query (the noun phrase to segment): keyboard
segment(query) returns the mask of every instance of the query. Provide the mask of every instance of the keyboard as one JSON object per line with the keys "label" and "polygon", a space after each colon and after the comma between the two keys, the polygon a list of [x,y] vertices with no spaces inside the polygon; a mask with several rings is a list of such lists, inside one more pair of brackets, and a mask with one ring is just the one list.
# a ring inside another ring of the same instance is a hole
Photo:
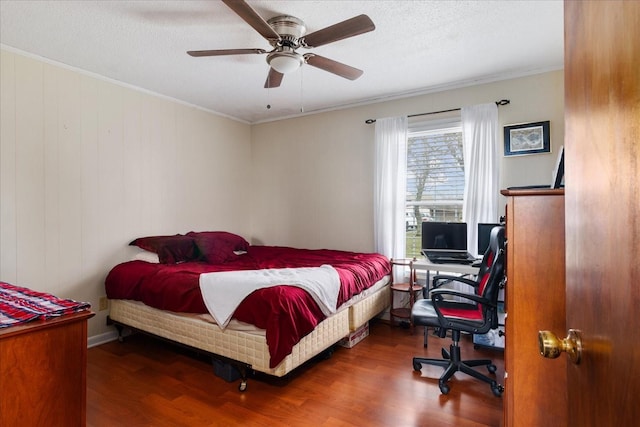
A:
{"label": "keyboard", "polygon": [[466,259],[468,258],[468,254],[463,252],[457,251],[433,251],[423,250],[422,252],[424,256],[431,257],[436,257],[457,258]]}

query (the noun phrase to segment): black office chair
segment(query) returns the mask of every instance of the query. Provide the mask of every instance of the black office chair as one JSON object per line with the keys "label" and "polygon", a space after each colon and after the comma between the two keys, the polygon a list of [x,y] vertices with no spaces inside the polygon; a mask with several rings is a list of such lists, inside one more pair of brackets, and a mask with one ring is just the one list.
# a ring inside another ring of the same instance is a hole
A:
{"label": "black office chair", "polygon": [[[476,371],[473,367],[486,365],[490,373],[495,373],[496,367],[489,359],[461,361],[459,343],[461,332],[476,334],[483,334],[498,327],[498,314],[497,304],[499,291],[504,278],[504,265],[505,261],[504,246],[504,226],[493,227],[491,232],[489,245],[483,257],[476,280],[456,276],[438,275],[433,278],[433,288],[429,291],[425,290],[425,299],[418,300],[413,306],[411,316],[415,326],[434,327],[439,337],[444,338],[450,329],[452,340],[449,351],[442,349],[443,360],[417,357],[412,358],[414,371],[420,371],[423,363],[446,368],[439,380],[439,387],[442,394],[448,394],[450,389],[447,382],[458,370],[490,384],[493,395],[500,396],[504,389],[495,379]],[[466,284],[472,292],[468,293],[442,288],[443,284],[452,282]]]}

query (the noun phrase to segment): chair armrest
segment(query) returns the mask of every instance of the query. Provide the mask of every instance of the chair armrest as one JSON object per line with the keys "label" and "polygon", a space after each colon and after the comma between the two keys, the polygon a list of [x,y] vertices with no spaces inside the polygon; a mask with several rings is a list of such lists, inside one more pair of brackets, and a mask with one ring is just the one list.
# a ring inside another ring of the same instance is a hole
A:
{"label": "chair armrest", "polygon": [[[483,304],[493,307],[497,307],[497,305],[490,300],[484,297],[479,295],[460,292],[455,290],[443,289],[438,289],[431,291],[431,299],[434,304],[434,307],[438,310],[437,304],[444,301],[444,296],[453,296],[458,297],[472,301],[476,303]],[[447,301],[447,303],[453,305],[457,303],[466,304],[465,302]]]}
{"label": "chair armrest", "polygon": [[424,298],[428,298],[429,293],[433,290],[437,289],[446,284],[453,283],[460,283],[468,286],[476,290],[478,285],[476,281],[463,277],[459,276],[445,275],[435,275],[432,281],[431,288],[425,286],[423,290],[423,294]]}
{"label": "chair armrest", "polygon": [[[435,275],[432,280],[432,287],[437,288],[444,284],[452,282],[457,282],[465,284],[470,286],[476,288],[478,285],[476,281],[465,277],[460,276],[446,275]],[[437,283],[441,281],[444,283]]]}
{"label": "chair armrest", "polygon": [[[440,289],[432,291],[431,296],[432,305],[435,310],[439,320],[439,323],[445,328],[463,327],[464,324],[468,328],[467,320],[463,320],[455,317],[450,317],[446,316],[442,313],[441,308],[453,308],[457,307],[471,309],[470,305],[482,304],[489,307],[493,310],[497,310],[497,304],[486,298],[480,295],[467,293],[446,289]],[[456,301],[444,300],[444,296],[453,296],[462,298],[468,301]],[[495,321],[491,321],[497,325],[497,314],[495,317]]]}

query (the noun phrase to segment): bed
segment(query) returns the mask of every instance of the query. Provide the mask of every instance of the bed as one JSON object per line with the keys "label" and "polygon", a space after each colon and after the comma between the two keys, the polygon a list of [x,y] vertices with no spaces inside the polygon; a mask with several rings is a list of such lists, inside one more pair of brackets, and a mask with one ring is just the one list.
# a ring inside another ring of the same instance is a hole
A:
{"label": "bed", "polygon": [[[251,245],[241,237],[228,232],[191,232],[184,235],[144,237],[130,242],[141,249],[135,259],[115,266],[107,275],[105,286],[110,303],[109,321],[120,328],[125,327],[144,332],[207,352],[236,367],[241,376],[240,391],[246,390],[247,372],[254,371],[281,377],[331,347],[387,308],[389,304],[389,261],[383,255],[322,249],[316,250],[274,246]],[[222,316],[215,305],[222,301],[227,311]],[[270,278],[270,284],[262,283],[264,275]],[[240,296],[234,295],[237,289],[247,293]],[[323,294],[331,295],[327,300]]]}

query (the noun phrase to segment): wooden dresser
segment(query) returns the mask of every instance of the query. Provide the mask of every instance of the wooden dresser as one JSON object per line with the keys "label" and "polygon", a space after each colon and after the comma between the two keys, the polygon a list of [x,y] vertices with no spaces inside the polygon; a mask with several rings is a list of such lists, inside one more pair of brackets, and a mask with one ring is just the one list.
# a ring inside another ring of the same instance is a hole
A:
{"label": "wooden dresser", "polygon": [[538,330],[565,331],[565,243],[564,208],[564,190],[544,190],[504,190],[500,193],[507,197],[506,219],[507,257],[505,296],[505,362],[504,425],[508,427],[515,426],[567,426],[566,356],[552,360],[543,358],[540,354],[538,346]]}
{"label": "wooden dresser", "polygon": [[50,427],[59,426],[63,427],[86,426],[86,375],[87,353],[87,320],[94,315],[90,310],[68,315],[44,321],[33,321],[20,326],[14,326],[0,330],[0,426],[9,427],[46,426]]}

